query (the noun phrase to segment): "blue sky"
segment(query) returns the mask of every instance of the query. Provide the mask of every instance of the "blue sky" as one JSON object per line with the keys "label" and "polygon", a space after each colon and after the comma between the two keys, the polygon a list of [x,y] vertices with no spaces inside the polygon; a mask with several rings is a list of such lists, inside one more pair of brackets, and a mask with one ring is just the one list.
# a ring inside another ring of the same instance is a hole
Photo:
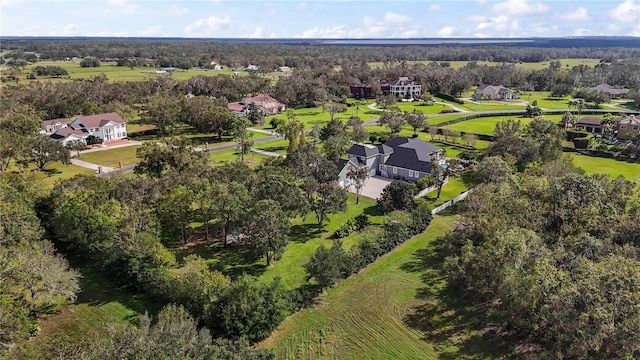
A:
{"label": "blue sky", "polygon": [[98,1],[52,1],[0,0],[0,36],[98,36],[153,37],[268,38],[395,38],[418,37],[534,37],[615,35],[624,36],[640,36],[640,0],[590,1],[479,0],[459,1],[375,1],[316,1],[231,1],[227,0],[189,1],[144,1],[122,0]]}

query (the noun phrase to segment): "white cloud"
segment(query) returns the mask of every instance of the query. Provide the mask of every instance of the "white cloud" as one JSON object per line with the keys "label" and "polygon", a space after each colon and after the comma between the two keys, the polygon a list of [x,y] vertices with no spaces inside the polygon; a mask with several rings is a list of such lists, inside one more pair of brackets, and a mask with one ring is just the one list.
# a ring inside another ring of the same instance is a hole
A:
{"label": "white cloud", "polygon": [[219,30],[229,28],[231,20],[230,17],[226,15],[222,17],[214,16],[210,16],[207,18],[200,19],[193,23],[186,26],[184,30],[185,34],[189,36],[205,36],[214,35],[215,32]]}
{"label": "white cloud", "polygon": [[450,26],[446,26],[442,28],[437,32],[438,36],[447,37],[455,36],[456,31],[455,27]]}
{"label": "white cloud", "polygon": [[62,34],[65,35],[75,35],[78,29],[78,25],[74,24],[66,24],[62,29]]}
{"label": "white cloud", "polygon": [[573,35],[574,36],[587,36],[591,34],[591,30],[590,29],[582,28],[578,28],[574,30]]}
{"label": "white cloud", "polygon": [[438,12],[444,10],[444,9],[441,5],[437,4],[432,4],[434,5],[429,6],[429,10],[433,12]]}
{"label": "white cloud", "polygon": [[384,21],[390,23],[395,24],[407,22],[411,21],[411,18],[405,15],[398,14],[391,12],[387,12],[384,16]]}
{"label": "white cloud", "polygon": [[134,4],[133,4],[125,6],[123,13],[128,15],[137,13],[139,6]]}
{"label": "white cloud", "polygon": [[507,1],[496,3],[491,6],[491,11],[497,14],[520,16],[534,15],[546,13],[549,9],[548,6],[540,2],[530,2],[526,0],[507,0]]}
{"label": "white cloud", "polygon": [[316,27],[311,29],[306,30],[302,33],[294,37],[303,38],[336,38],[347,37],[346,25],[338,25],[331,28],[325,29],[320,29]]}
{"label": "white cloud", "polygon": [[254,32],[253,34],[246,34],[241,37],[245,38],[263,38],[264,36],[262,27],[257,27]]}
{"label": "white cloud", "polygon": [[114,33],[114,36],[117,37],[128,37],[129,35],[128,31],[120,31],[122,32],[118,32]]}
{"label": "white cloud", "polygon": [[496,31],[501,31],[506,29],[508,24],[508,17],[503,15],[504,16],[499,16],[494,18],[490,18],[488,21],[480,23],[477,25],[476,30],[491,29],[498,30]]}
{"label": "white cloud", "polygon": [[467,17],[467,20],[473,22],[485,22],[489,20],[490,19],[486,16],[482,15],[472,15]]}
{"label": "white cloud", "polygon": [[575,10],[575,11],[563,14],[559,14],[558,17],[564,20],[575,22],[582,22],[589,21],[591,20],[591,16],[589,14],[587,9],[580,7]]}
{"label": "white cloud", "polygon": [[107,3],[112,6],[122,8],[123,13],[128,15],[137,13],[139,8],[139,5],[135,4],[129,4],[127,0],[111,0]]}
{"label": "white cloud", "polygon": [[628,23],[639,22],[640,20],[640,3],[637,3],[633,0],[626,0],[611,10],[609,14],[611,18],[617,21]]}
{"label": "white cloud", "polygon": [[418,36],[418,30],[414,29],[413,30],[409,30],[404,32],[400,35],[400,37],[407,38],[411,38],[416,37],[417,34]]}
{"label": "white cloud", "polygon": [[7,6],[14,5],[18,5],[23,1],[21,0],[0,0],[0,6],[6,7]]}
{"label": "white cloud", "polygon": [[420,33],[420,27],[412,26],[407,26],[412,19],[408,16],[391,12],[387,12],[382,18],[375,18],[368,16],[364,17],[361,24],[354,26],[348,26],[343,24],[325,28],[320,28],[316,27],[308,29],[301,33],[293,36],[297,38],[353,38],[384,37],[401,38],[414,37]]}
{"label": "white cloud", "polygon": [[162,28],[162,27],[158,25],[154,25],[142,30],[138,31],[139,36],[144,36],[148,37],[160,35]]}
{"label": "white cloud", "polygon": [[185,7],[181,8],[175,5],[171,5],[168,9],[167,14],[173,16],[180,16],[185,14],[189,12],[189,9]]}

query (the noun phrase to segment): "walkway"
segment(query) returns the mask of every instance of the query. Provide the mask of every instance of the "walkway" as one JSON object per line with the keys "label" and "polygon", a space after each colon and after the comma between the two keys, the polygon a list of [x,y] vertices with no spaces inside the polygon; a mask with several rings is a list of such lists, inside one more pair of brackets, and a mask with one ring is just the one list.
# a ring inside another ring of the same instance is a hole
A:
{"label": "walkway", "polygon": [[91,163],[77,159],[71,159],[71,163],[74,165],[94,170],[94,171],[98,172],[100,167],[102,168],[102,172],[105,173],[115,171],[119,169],[114,167],[103,166]]}
{"label": "walkway", "polygon": [[264,150],[252,147],[251,149],[250,147],[250,151],[260,154],[273,157],[286,157],[286,155],[281,154],[274,152]]}
{"label": "walkway", "polygon": [[252,128],[250,127],[246,129],[253,132],[256,132],[271,135],[277,136],[277,133],[274,131],[270,131],[262,129]]}

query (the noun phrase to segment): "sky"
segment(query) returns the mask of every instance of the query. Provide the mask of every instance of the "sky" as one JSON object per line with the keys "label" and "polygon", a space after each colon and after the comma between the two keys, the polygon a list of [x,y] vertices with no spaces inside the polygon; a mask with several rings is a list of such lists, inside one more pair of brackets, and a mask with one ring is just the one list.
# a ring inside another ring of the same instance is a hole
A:
{"label": "sky", "polygon": [[241,1],[219,0],[181,1],[136,1],[130,0],[58,1],[0,0],[0,36],[66,36],[145,37],[234,38],[392,38],[459,37],[479,38],[492,37],[553,37],[576,36],[640,36],[640,0],[581,1],[487,0],[445,1],[348,0],[332,1],[313,0],[303,1]]}

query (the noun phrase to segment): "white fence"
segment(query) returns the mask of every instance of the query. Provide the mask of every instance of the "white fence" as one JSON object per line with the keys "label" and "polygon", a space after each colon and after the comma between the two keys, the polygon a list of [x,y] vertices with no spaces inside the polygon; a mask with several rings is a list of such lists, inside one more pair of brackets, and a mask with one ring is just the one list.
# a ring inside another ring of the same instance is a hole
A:
{"label": "white fence", "polygon": [[431,211],[432,215],[434,215],[451,206],[463,200],[476,189],[474,188],[473,188],[459,195],[453,199],[448,201],[441,205],[435,208]]}

